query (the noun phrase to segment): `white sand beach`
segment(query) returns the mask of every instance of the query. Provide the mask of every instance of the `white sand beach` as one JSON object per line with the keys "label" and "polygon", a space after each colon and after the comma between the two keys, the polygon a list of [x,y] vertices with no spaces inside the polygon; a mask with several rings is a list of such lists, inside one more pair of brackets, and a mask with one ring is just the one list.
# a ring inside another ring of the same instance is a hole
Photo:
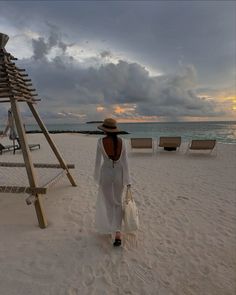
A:
{"label": "white sand beach", "polygon": [[[111,237],[97,235],[94,229],[94,218],[97,192],[98,188],[93,179],[93,174],[97,137],[74,134],[58,134],[52,136],[67,162],[75,164],[76,168],[71,171],[77,182],[78,187],[72,187],[66,177],[57,182],[43,198],[43,202],[49,225],[43,230],[38,227],[34,206],[27,206],[25,202],[27,195],[19,194],[0,194],[0,295],[110,295],[114,294],[153,295],[236,295],[236,184],[235,180],[236,170],[236,145],[217,144],[217,155],[210,155],[203,152],[185,154],[186,144],[182,144],[180,152],[168,152],[159,150],[153,154],[149,151],[131,152],[127,141],[133,193],[140,213],[140,226],[136,240],[124,236],[123,248],[113,248]],[[55,158],[42,134],[28,135],[29,143],[40,143],[42,148],[31,153],[35,163],[57,163]],[[26,174],[23,168],[0,168],[0,185],[20,185],[27,184]],[[55,169],[41,169],[37,169],[40,184],[46,182],[55,175]],[[22,162],[22,153],[18,150],[16,154],[6,153],[0,156],[0,161]]]}

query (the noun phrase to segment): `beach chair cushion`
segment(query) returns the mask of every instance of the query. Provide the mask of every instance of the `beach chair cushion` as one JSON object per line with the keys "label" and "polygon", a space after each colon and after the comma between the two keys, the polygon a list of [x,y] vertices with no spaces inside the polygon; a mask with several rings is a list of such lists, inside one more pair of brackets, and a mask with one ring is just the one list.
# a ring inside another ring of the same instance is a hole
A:
{"label": "beach chair cushion", "polygon": [[215,148],[216,140],[192,140],[190,145],[189,148],[189,149],[194,150],[213,150],[214,146]]}
{"label": "beach chair cushion", "polygon": [[131,138],[131,148],[143,149],[147,149],[151,148],[152,150],[153,146],[153,142],[152,138]]}
{"label": "beach chair cushion", "polygon": [[181,137],[160,137],[159,140],[159,147],[164,147],[165,150],[176,150],[176,148],[180,147],[181,143]]}

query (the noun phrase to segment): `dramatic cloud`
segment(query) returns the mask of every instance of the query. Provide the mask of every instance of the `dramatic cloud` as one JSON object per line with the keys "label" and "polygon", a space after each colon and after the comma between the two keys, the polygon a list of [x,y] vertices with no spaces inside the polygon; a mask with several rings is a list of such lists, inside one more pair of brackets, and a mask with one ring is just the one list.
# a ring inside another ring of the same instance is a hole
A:
{"label": "dramatic cloud", "polygon": [[[46,118],[53,120],[67,119],[84,121],[94,119],[101,119],[108,114],[121,118],[147,118],[158,119],[162,117],[172,120],[187,117],[220,117],[235,116],[234,106],[235,87],[235,52],[236,48],[235,35],[235,1],[190,1],[162,2],[106,1],[72,2],[58,1],[55,6],[54,1],[44,2],[8,2],[1,1],[0,29],[11,36],[7,49],[21,59],[18,64],[27,70],[42,99],[38,106]],[[231,94],[223,93],[222,89],[227,89],[233,85]]]}
{"label": "dramatic cloud", "polygon": [[[179,72],[171,75],[165,75],[154,77],[150,76],[148,71],[143,67],[136,63],[129,63],[125,61],[120,61],[116,64],[109,63],[96,67],[85,68],[71,57],[63,53],[51,60],[47,60],[47,55],[50,55],[50,48],[47,52],[43,49],[51,47],[44,41],[42,42],[47,46],[40,46],[41,50],[37,57],[35,51],[33,57],[27,60],[23,60],[22,63],[29,71],[45,104],[54,108],[59,113],[64,114],[72,114],[74,109],[79,109],[85,105],[94,105],[93,110],[99,106],[104,110],[108,110],[118,117],[121,116],[165,116],[170,118],[180,116],[211,116],[216,115],[215,102],[197,96],[195,91],[196,85],[196,72],[193,66],[182,67]],[[89,111],[86,118],[80,114],[78,117],[85,119],[92,119],[91,114]],[[103,112],[97,112],[96,116],[104,115]],[[120,111],[117,111],[116,105],[120,106]],[[69,110],[63,111],[65,107]],[[136,106],[130,108],[129,105]],[[59,44],[56,41],[54,45]],[[124,108],[123,113],[121,108]]]}

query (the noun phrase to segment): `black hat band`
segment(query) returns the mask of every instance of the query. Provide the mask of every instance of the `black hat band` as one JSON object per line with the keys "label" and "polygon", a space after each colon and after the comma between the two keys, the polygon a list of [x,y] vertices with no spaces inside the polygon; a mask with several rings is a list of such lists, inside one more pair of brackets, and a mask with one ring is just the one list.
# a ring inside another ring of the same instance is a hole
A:
{"label": "black hat band", "polygon": [[108,126],[103,124],[102,126],[105,128],[112,129],[116,129],[118,127],[114,127]]}

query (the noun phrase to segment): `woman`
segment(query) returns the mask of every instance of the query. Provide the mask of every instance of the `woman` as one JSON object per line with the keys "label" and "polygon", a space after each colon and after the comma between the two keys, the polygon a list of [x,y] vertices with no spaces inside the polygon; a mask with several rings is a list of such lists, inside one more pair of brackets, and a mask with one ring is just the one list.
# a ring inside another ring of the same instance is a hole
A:
{"label": "woman", "polygon": [[[124,141],[116,135],[121,131],[117,127],[116,120],[110,118],[104,119],[103,125],[98,126],[99,129],[104,131],[106,135],[105,137],[98,140],[94,175],[95,181],[98,181],[99,187],[96,210],[95,223],[97,230],[101,233],[111,234],[115,231],[115,240],[113,244],[115,246],[121,246],[121,235],[122,213],[122,194],[125,185],[130,186],[130,178],[126,150]],[[103,157],[103,163],[101,162]]]}

